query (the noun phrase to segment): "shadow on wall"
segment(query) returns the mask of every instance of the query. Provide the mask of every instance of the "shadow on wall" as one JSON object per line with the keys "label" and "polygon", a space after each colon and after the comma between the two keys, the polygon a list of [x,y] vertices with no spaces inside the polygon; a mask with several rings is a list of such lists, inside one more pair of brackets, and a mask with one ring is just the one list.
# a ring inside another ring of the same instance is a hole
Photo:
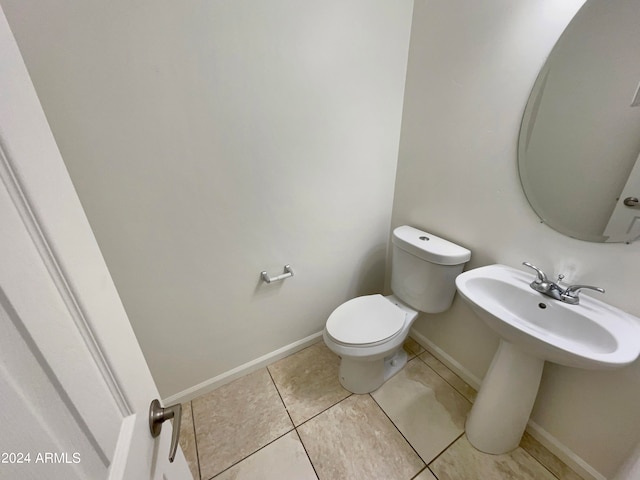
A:
{"label": "shadow on wall", "polygon": [[[340,302],[359,296],[378,293],[383,293],[384,285],[387,249],[385,244],[379,244],[370,250],[367,254],[363,255],[362,259],[359,265],[352,273],[352,278],[342,293],[343,298]],[[264,280],[260,274],[256,278],[256,282],[254,290],[254,296],[273,296],[278,294],[280,290],[289,279],[285,279],[280,281],[274,281],[268,285]],[[269,276],[274,277],[281,275],[284,271],[274,271],[267,271]],[[294,275],[294,282],[297,271],[296,265],[291,265]],[[326,282],[335,282],[330,274],[326,278]],[[323,271],[319,273],[324,276],[328,273]]]}
{"label": "shadow on wall", "polygon": [[363,258],[358,269],[354,272],[354,276],[348,291],[355,292],[354,296],[358,296],[379,293],[383,293],[384,287],[387,248],[387,244],[379,244],[368,252]]}

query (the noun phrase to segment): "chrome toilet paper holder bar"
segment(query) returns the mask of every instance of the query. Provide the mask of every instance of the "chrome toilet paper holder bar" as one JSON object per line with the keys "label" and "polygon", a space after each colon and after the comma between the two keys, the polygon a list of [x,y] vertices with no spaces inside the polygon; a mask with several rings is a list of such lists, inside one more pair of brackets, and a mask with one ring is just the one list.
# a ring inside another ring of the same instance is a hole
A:
{"label": "chrome toilet paper holder bar", "polygon": [[293,271],[290,265],[284,265],[284,273],[274,277],[270,277],[266,271],[261,272],[262,279],[268,284],[273,282],[278,281],[284,280],[294,275]]}

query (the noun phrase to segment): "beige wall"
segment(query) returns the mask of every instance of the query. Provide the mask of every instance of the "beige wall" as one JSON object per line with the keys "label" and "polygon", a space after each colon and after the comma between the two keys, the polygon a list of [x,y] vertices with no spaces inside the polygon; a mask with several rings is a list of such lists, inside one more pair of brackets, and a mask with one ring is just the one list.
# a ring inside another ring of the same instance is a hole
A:
{"label": "beige wall", "polygon": [[[606,301],[640,316],[635,274],[640,266],[638,245],[597,245],[569,239],[540,224],[521,193],[515,159],[518,127],[529,91],[548,52],[581,1],[533,0],[416,0],[393,211],[392,203],[412,5],[409,0],[391,2],[364,0],[305,3],[285,0],[93,2],[51,1],[34,5],[18,0],[0,0],[14,31],[56,137],[162,395],[169,396],[320,330],[331,310],[348,297],[381,290],[389,225],[411,224],[462,244],[473,251],[470,267],[499,262],[517,267],[525,259],[549,271],[607,288]],[[590,372],[547,365],[533,420],[600,472],[610,476],[639,436],[640,364],[613,372]],[[449,313],[421,316],[415,328],[474,376],[483,377],[497,345],[497,337],[457,298]],[[289,262],[297,275],[283,284],[264,286],[259,279],[261,269],[277,274]]]}
{"label": "beige wall", "polygon": [[[640,269],[640,245],[586,243],[568,238],[539,223],[521,191],[516,164],[516,146],[520,120],[532,85],[554,43],[582,1],[498,0],[470,2],[460,0],[416,1],[414,13],[392,225],[410,224],[464,245],[473,252],[469,268],[498,262],[517,267],[527,260],[549,272],[565,272],[568,281],[578,280],[607,288],[605,301],[640,316],[637,273]],[[640,361],[622,370],[606,372],[590,372],[547,364],[532,420],[601,473],[610,477],[640,436]],[[421,315],[415,328],[474,376],[483,377],[499,340],[457,296],[451,311],[440,315]]]}
{"label": "beige wall", "polygon": [[[310,2],[289,0],[82,2],[67,0],[31,3],[20,0],[1,0],[55,136],[162,396],[170,396],[321,330],[331,310],[350,297],[382,290],[397,156],[412,7],[412,1],[367,0]],[[258,276],[262,270],[278,275],[289,262],[296,276],[280,284],[264,285]]]}

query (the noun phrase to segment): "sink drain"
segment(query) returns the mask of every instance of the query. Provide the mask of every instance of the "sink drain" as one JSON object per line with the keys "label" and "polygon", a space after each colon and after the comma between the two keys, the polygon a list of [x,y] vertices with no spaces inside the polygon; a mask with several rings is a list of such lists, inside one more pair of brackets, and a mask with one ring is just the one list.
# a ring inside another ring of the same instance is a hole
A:
{"label": "sink drain", "polygon": [[546,309],[547,307],[547,305],[546,304],[541,302],[541,303],[538,304],[538,307],[542,309]]}

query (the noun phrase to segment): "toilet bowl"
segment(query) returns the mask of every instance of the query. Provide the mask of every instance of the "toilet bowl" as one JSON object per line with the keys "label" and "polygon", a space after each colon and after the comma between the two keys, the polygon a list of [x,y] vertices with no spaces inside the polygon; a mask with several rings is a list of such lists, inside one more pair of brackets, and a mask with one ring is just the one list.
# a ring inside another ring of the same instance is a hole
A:
{"label": "toilet bowl", "polygon": [[374,391],[400,370],[407,363],[407,355],[402,346],[419,312],[438,313],[450,308],[455,292],[455,277],[459,274],[470,257],[470,251],[448,241],[409,226],[395,228],[392,237],[392,275],[391,288],[395,295],[385,296],[379,294],[356,297],[337,307],[328,318],[323,334],[325,345],[340,357],[339,379],[344,388],[354,393],[362,394]]}
{"label": "toilet bowl", "polygon": [[330,315],[323,333],[325,344],[335,353],[341,357],[339,376],[340,383],[348,390],[354,393],[367,393],[375,390],[404,366],[407,361],[407,355],[402,346],[419,312],[402,303],[393,295],[386,297],[378,294],[354,298],[342,304]]}

